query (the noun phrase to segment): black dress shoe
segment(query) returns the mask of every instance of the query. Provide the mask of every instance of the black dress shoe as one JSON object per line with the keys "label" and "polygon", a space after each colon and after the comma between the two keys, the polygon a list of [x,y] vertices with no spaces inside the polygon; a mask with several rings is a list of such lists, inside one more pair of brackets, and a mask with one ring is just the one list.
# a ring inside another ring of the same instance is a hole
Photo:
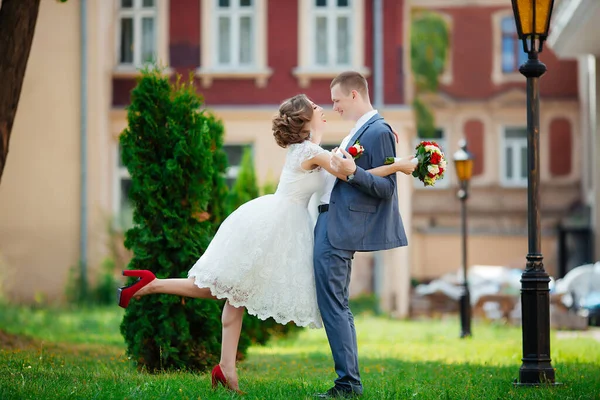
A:
{"label": "black dress shoe", "polygon": [[362,395],[362,393],[355,392],[350,390],[345,390],[334,386],[328,390],[324,393],[317,393],[314,397],[321,398],[351,398],[358,397]]}

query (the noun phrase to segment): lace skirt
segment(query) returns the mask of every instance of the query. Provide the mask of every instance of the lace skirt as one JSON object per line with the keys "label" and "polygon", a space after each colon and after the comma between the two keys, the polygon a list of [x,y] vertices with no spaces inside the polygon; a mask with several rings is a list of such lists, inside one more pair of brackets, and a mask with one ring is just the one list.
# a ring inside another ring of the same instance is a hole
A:
{"label": "lace skirt", "polygon": [[287,197],[279,195],[266,195],[244,204],[229,216],[222,224],[206,251],[190,270],[188,276],[194,278],[197,286],[210,288],[212,294],[219,298],[226,298],[234,307],[245,306],[249,313],[264,319],[271,317],[278,323],[285,324],[292,321],[299,326],[323,327],[317,304],[313,265],[313,226],[306,207],[291,201]]}

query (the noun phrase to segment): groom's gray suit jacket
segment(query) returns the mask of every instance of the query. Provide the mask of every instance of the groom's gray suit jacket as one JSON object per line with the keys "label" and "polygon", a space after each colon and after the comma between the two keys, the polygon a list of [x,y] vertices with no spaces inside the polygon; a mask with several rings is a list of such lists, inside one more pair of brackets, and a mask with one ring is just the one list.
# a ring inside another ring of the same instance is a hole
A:
{"label": "groom's gray suit jacket", "polygon": [[337,179],[333,188],[330,199],[327,233],[331,244],[337,249],[358,251],[373,251],[390,249],[407,245],[407,239],[398,207],[397,178],[395,174],[384,177],[378,177],[366,172],[366,170],[383,165],[385,158],[396,156],[394,137],[391,128],[380,115],[376,114],[359,129],[350,140],[346,150],[358,140],[364,148],[364,154],[355,160],[357,167],[354,179],[349,183]]}

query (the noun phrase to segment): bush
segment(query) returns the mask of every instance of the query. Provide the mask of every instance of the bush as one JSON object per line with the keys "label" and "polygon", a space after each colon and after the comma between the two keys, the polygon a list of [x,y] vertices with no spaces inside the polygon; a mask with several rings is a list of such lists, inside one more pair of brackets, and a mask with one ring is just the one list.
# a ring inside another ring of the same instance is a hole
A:
{"label": "bush", "polygon": [[352,311],[354,315],[377,315],[380,313],[379,308],[379,298],[374,294],[360,294],[359,296],[353,297],[349,299],[349,304]]}
{"label": "bush", "polygon": [[[134,226],[126,232],[125,246],[134,252],[128,269],[149,269],[161,278],[187,277],[187,272],[208,246],[220,211],[209,207],[215,192],[215,175],[220,173],[219,154],[213,146],[218,146],[223,125],[205,111],[192,83],[182,84],[179,78],[174,85],[161,73],[145,70],[131,94],[131,103],[128,107],[128,126],[121,135],[122,159],[132,178],[132,184],[129,196],[134,208],[133,219]],[[138,367],[153,371],[167,369],[186,369],[202,371],[217,363],[219,358],[221,330],[220,318],[222,303],[211,300],[191,299],[168,295],[144,296],[130,303],[121,325],[121,331],[127,344],[127,353],[137,362]],[[209,219],[203,217],[209,210],[213,212]],[[240,351],[245,353],[246,347],[240,345]]]}
{"label": "bush", "polygon": [[256,178],[251,148],[245,148],[242,157],[239,173],[231,191],[229,193],[227,199],[227,204],[228,212],[230,213],[234,211],[243,204],[259,196],[259,191]]}

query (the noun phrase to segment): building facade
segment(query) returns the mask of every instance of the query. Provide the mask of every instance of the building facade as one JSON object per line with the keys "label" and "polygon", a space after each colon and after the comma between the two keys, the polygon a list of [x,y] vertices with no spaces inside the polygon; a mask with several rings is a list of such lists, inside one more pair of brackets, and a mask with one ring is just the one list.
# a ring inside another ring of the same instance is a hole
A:
{"label": "building facade", "polygon": [[[77,268],[83,254],[90,279],[115,243],[108,230],[124,231],[130,223],[132,211],[126,195],[130,184],[128,172],[120,163],[118,137],[126,125],[126,106],[140,68],[148,61],[157,61],[171,77],[192,75],[207,107],[224,121],[229,182],[235,179],[243,148],[251,147],[260,184],[277,181],[286,152],[276,146],[271,134],[271,119],[283,99],[302,92],[326,108],[329,130],[322,145],[334,148],[353,126],[331,111],[329,83],[337,73],[351,68],[367,75],[373,104],[399,133],[398,155],[409,155],[419,138],[410,106],[414,95],[410,65],[410,21],[426,9],[442,15],[450,30],[450,50],[439,93],[424,97],[436,115],[436,138],[445,150],[451,168],[435,188],[424,188],[411,177],[398,176],[401,211],[409,239],[409,247],[380,253],[358,253],[355,258],[352,293],[377,292],[383,309],[400,316],[407,316],[410,276],[425,281],[461,268],[459,210],[451,156],[464,136],[476,158],[469,202],[469,263],[523,267],[527,250],[525,149],[526,108],[525,79],[517,71],[523,56],[516,37],[510,4],[502,0],[71,0],[63,5],[53,0],[42,0],[36,31],[0,191],[0,278],[10,299],[28,302],[36,298],[60,299],[71,268]],[[556,271],[557,225],[584,197],[579,153],[586,143],[582,140],[577,65],[574,60],[559,60],[549,48],[541,55],[549,70],[542,80],[541,158],[543,250],[548,271]]]}
{"label": "building facade", "polygon": [[[427,102],[434,112],[438,129],[435,137],[444,147],[449,160],[458,148],[458,140],[466,137],[469,150],[475,157],[474,171],[470,186],[468,205],[469,239],[467,265],[500,265],[523,269],[527,252],[527,199],[526,80],[517,70],[527,57],[517,36],[511,4],[503,0],[410,0],[410,13],[417,18],[422,11],[432,11],[440,14],[447,23],[450,33],[450,48],[446,69],[441,77],[439,93],[427,96]],[[582,199],[581,182],[582,166],[577,159],[582,146],[576,62],[569,60],[559,60],[552,50],[546,48],[540,57],[549,69],[541,81],[541,172],[542,249],[546,268],[553,275],[557,269],[557,226]],[[423,189],[417,182],[413,200],[413,221],[412,276],[430,280],[446,272],[456,271],[461,265],[459,203],[456,199],[457,178],[451,170],[435,188]]]}
{"label": "building facade", "polygon": [[[5,286],[11,299],[30,301],[39,293],[49,298],[61,297],[70,268],[76,268],[81,254],[85,254],[90,277],[109,251],[109,225],[123,231],[131,222],[131,209],[126,195],[131,182],[126,169],[120,164],[118,137],[126,125],[126,106],[140,68],[148,61],[157,61],[170,76],[192,74],[207,107],[225,122],[225,148],[230,160],[229,179],[234,180],[243,147],[251,147],[260,184],[278,179],[286,151],[277,147],[271,135],[271,120],[282,100],[302,92],[326,108],[329,128],[324,146],[335,147],[353,126],[331,111],[329,83],[340,71],[354,69],[367,75],[378,109],[400,133],[399,154],[408,154],[414,125],[410,109],[405,105],[406,51],[404,45],[407,29],[404,1],[335,0],[152,0],[70,1],[64,4],[43,0],[11,144],[11,151],[0,191],[0,242],[2,246]],[[386,308],[406,315],[410,264],[408,248],[377,254],[359,254],[356,258],[354,292],[371,291],[376,286]],[[406,226],[410,229],[410,205],[412,189],[409,177],[400,178],[399,192]],[[375,69],[386,83],[375,93]],[[375,34],[383,38],[380,52],[374,51]],[[382,22],[374,29],[375,5]],[[33,276],[37,278],[26,285],[18,285]],[[375,269],[380,277],[373,283]],[[33,150],[41,155],[32,158]]]}
{"label": "building facade", "polygon": [[580,124],[581,128],[581,145],[578,160],[581,166],[581,187],[583,202],[585,209],[582,220],[579,226],[585,230],[590,229],[592,238],[590,248],[584,248],[588,256],[588,261],[597,261],[600,257],[600,122],[598,118],[600,112],[600,104],[598,100],[600,93],[600,81],[597,76],[600,69],[600,28],[596,23],[600,17],[600,3],[588,1],[568,1],[562,0],[555,3],[548,44],[560,58],[577,62],[579,68],[578,81],[581,110]]}

